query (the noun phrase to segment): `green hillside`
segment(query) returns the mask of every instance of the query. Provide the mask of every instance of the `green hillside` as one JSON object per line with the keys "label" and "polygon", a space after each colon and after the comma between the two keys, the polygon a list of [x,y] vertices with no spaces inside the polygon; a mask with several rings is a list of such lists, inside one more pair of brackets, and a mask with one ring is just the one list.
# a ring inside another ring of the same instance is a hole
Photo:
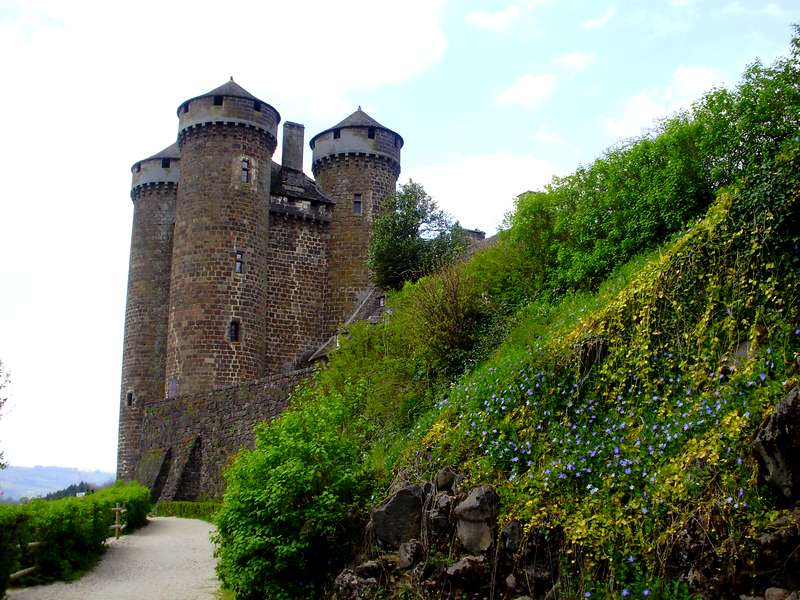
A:
{"label": "green hillside", "polygon": [[[776,559],[765,550],[764,534],[780,532],[789,543],[800,544],[800,484],[783,491],[766,481],[752,444],[778,405],[800,381],[800,37],[794,37],[791,55],[769,66],[751,64],[736,88],[712,90],[690,110],[662,122],[656,133],[621,145],[542,190],[521,195],[496,245],[401,290],[390,299],[391,311],[380,325],[353,325],[325,369],[295,395],[292,410],[258,430],[256,450],[242,453],[228,471],[225,502],[218,516],[219,574],[237,598],[329,597],[340,570],[368,559],[389,560],[364,530],[372,511],[402,486],[431,480],[445,466],[463,475],[456,501],[480,483],[493,486],[501,498],[495,538],[475,577],[458,579],[447,567],[465,556],[455,536],[438,539],[423,526],[422,568],[377,577],[358,598],[515,598],[520,596],[566,598],[723,598],[762,593],[768,585],[799,586],[800,556],[780,550]],[[510,523],[518,525],[522,542],[510,544]]]}

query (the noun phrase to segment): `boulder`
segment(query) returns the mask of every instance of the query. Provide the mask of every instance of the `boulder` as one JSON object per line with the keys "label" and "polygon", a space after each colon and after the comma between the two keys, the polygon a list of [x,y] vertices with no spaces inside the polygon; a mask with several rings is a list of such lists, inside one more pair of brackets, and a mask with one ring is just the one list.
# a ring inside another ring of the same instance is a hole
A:
{"label": "boulder", "polygon": [[411,540],[411,541],[400,544],[398,553],[399,557],[397,565],[401,569],[407,569],[412,567],[424,556],[424,549],[421,543],[416,540]]}
{"label": "boulder", "polygon": [[452,507],[453,497],[445,493],[441,493],[434,499],[433,506],[428,513],[428,523],[430,532],[433,538],[439,541],[446,541],[450,534],[451,530],[450,516]]}
{"label": "boulder", "polygon": [[360,577],[352,570],[346,569],[337,576],[334,583],[335,596],[336,600],[373,600],[377,595],[379,588],[378,582],[372,578],[364,578]]}
{"label": "boulder", "polygon": [[463,547],[472,554],[479,554],[485,552],[492,545],[495,524],[499,506],[499,497],[491,486],[483,485],[472,489],[467,496],[455,509],[454,513],[457,519],[457,535]]}
{"label": "boulder", "polygon": [[457,474],[451,467],[443,467],[437,474],[435,480],[437,490],[442,491],[451,491],[456,478]]}
{"label": "boulder", "polygon": [[501,542],[503,550],[509,555],[514,555],[518,550],[520,546],[522,538],[522,528],[519,521],[513,520],[501,531]]}
{"label": "boulder", "polygon": [[758,434],[753,444],[754,452],[760,463],[763,479],[775,488],[788,501],[800,500],[800,387],[795,386],[778,405],[764,427]]}
{"label": "boulder", "polygon": [[487,571],[486,559],[482,556],[466,556],[447,568],[445,573],[448,578],[462,584],[468,584],[471,582],[481,581],[485,579]]}
{"label": "boulder", "polygon": [[542,528],[532,531],[525,543],[523,568],[528,584],[536,595],[544,593],[548,590],[552,590],[559,580],[560,551],[564,536],[561,526],[548,529]]}
{"label": "boulder", "polygon": [[379,543],[388,548],[396,548],[402,543],[419,537],[422,517],[422,489],[415,485],[410,485],[400,489],[388,500],[376,508],[372,514],[372,520],[373,530]]}
{"label": "boulder", "polygon": [[787,600],[791,593],[790,591],[782,588],[771,587],[766,590],[764,594],[764,600]]}

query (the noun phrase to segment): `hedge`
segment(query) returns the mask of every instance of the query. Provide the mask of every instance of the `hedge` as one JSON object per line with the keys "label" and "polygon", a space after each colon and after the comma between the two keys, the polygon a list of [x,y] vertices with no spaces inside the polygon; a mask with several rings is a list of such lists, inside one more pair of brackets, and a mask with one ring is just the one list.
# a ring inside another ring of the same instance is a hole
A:
{"label": "hedge", "polygon": [[[24,505],[0,505],[0,598],[5,593],[11,573],[34,564],[39,568],[25,579],[25,583],[38,583],[60,579],[74,579],[93,564],[102,552],[106,538],[111,535],[115,516],[111,509],[118,503],[127,509],[120,517],[127,533],[145,524],[151,504],[149,490],[138,483],[118,483],[81,498],[72,497],[52,501],[34,500]],[[44,542],[36,549],[27,549],[27,544],[34,541]]]}
{"label": "hedge", "polygon": [[204,501],[166,501],[156,503],[153,507],[151,513],[154,516],[187,518],[203,520],[214,524],[216,512],[222,507],[222,502]]}

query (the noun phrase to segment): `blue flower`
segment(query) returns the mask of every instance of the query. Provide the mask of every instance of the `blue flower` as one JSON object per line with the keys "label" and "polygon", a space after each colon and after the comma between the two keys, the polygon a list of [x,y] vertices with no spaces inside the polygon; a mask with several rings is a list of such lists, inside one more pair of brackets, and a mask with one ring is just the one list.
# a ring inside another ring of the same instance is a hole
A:
{"label": "blue flower", "polygon": [[628,588],[624,588],[621,593],[622,597],[626,597],[630,595],[630,591]]}
{"label": "blue flower", "polygon": [[642,595],[646,597],[650,595],[650,590],[646,588],[645,588],[642,593]]}

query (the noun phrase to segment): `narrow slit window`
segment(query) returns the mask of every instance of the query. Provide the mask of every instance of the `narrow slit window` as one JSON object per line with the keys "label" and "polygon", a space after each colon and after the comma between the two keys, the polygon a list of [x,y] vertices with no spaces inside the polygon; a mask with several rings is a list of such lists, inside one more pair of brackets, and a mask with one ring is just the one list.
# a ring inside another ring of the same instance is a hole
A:
{"label": "narrow slit window", "polygon": [[259,101],[254,101],[254,110],[257,112],[261,112],[261,102]]}
{"label": "narrow slit window", "polygon": [[126,395],[126,403],[128,407],[132,407],[134,400],[134,395],[133,391],[128,391]]}
{"label": "narrow slit window", "polygon": [[137,173],[140,172],[141,172],[141,163],[137,163],[135,169]]}
{"label": "narrow slit window", "polygon": [[240,322],[237,320],[232,320],[229,324],[229,342],[240,342]]}
{"label": "narrow slit window", "polygon": [[356,192],[353,199],[353,214],[357,215],[361,215],[363,210],[362,199],[362,194]]}
{"label": "narrow slit window", "polygon": [[241,162],[241,181],[244,183],[251,183],[251,176],[252,168],[250,159],[244,158]]}
{"label": "narrow slit window", "polygon": [[189,104],[187,101],[182,107],[182,111],[184,114],[188,112]]}
{"label": "narrow slit window", "polygon": [[162,168],[170,168],[171,160],[170,158],[162,158],[161,163]]}
{"label": "narrow slit window", "polygon": [[243,256],[243,252],[237,251],[235,254],[235,273],[243,273],[243,267],[244,263]]}
{"label": "narrow slit window", "polygon": [[370,139],[374,139],[375,137],[375,127],[369,127],[368,130],[368,138]]}
{"label": "narrow slit window", "polygon": [[396,136],[394,138],[394,145],[395,147],[399,147],[399,138],[400,137]]}
{"label": "narrow slit window", "polygon": [[222,106],[223,104],[223,96],[219,95],[215,95],[213,98],[213,104],[216,106]]}
{"label": "narrow slit window", "polygon": [[334,129],[333,134],[333,139],[339,139],[341,136],[341,130],[339,129]]}

